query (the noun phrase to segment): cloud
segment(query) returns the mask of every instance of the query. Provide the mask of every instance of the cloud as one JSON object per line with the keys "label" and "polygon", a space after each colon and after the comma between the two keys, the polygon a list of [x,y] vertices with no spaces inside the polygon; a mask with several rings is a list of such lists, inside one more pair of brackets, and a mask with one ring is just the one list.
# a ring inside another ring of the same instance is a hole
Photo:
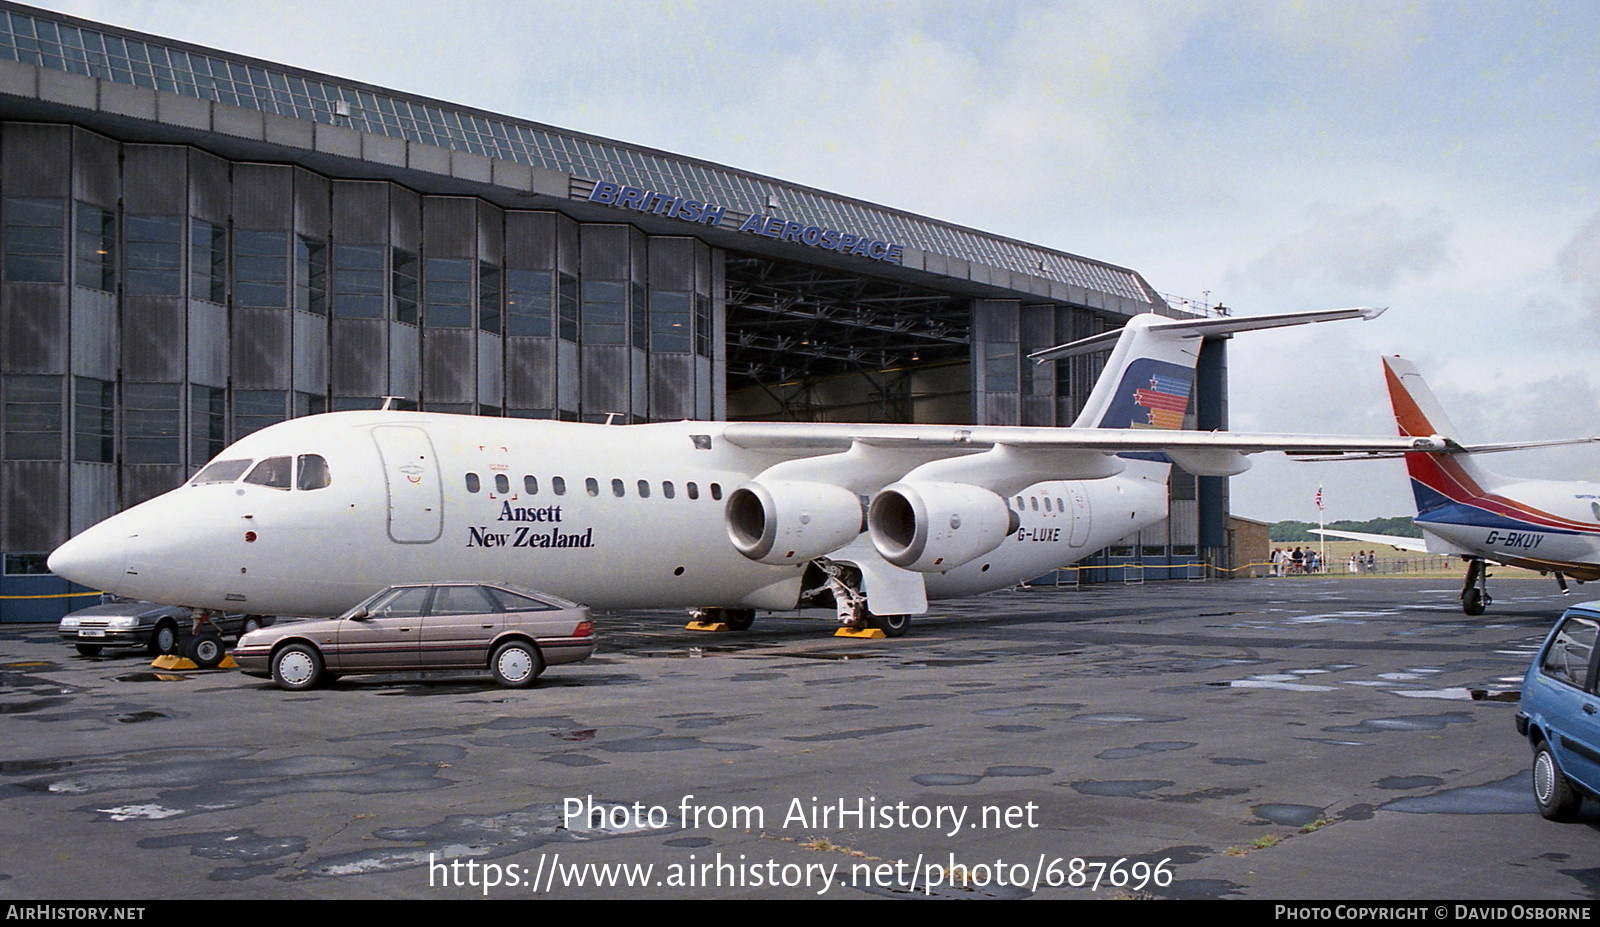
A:
{"label": "cloud", "polygon": [[1449,241],[1453,225],[1437,207],[1410,216],[1392,204],[1382,203],[1360,210],[1346,210],[1320,203],[1307,209],[1308,227],[1284,240],[1247,267],[1247,276],[1266,287],[1282,287],[1308,282],[1373,291],[1387,290],[1406,277],[1423,278],[1450,266]]}
{"label": "cloud", "polygon": [[1597,212],[1557,255],[1557,263],[1564,279],[1579,289],[1579,304],[1586,323],[1579,328],[1592,333],[1600,322],[1600,212]]}

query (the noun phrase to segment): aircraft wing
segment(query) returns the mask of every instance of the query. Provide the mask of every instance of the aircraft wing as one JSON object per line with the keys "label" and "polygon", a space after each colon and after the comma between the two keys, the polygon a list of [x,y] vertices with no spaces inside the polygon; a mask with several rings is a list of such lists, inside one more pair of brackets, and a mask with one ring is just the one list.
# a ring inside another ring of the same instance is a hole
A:
{"label": "aircraft wing", "polygon": [[1310,529],[1312,533],[1333,537],[1389,546],[1399,550],[1428,553],[1426,539],[1422,538],[1344,531],[1329,529]]}

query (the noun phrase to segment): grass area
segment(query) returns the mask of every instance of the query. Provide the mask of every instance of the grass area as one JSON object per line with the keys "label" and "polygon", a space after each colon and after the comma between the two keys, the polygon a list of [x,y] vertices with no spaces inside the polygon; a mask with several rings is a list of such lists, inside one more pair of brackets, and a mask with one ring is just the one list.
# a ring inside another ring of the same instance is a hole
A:
{"label": "grass area", "polygon": [[[1419,578],[1464,577],[1465,563],[1459,558],[1397,550],[1391,547],[1343,539],[1329,539],[1325,541],[1301,542],[1273,542],[1268,549],[1277,548],[1292,550],[1296,547],[1326,552],[1323,573],[1327,575],[1371,577],[1375,579],[1390,578]],[[1359,551],[1373,551],[1377,560],[1377,569],[1370,573],[1352,573],[1347,569],[1350,556]],[[1511,567],[1493,567],[1493,575],[1514,578],[1538,577],[1537,571]],[[1253,558],[1264,563],[1268,558],[1265,554]]]}

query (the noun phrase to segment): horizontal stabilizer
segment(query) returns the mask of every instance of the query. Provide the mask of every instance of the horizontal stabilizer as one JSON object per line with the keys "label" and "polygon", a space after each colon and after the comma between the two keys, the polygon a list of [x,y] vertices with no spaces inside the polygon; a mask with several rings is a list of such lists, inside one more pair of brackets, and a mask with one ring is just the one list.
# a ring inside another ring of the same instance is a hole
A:
{"label": "horizontal stabilizer", "polygon": [[[1230,335],[1239,332],[1358,318],[1368,320],[1379,317],[1388,307],[1356,307],[1347,309],[1319,310],[1245,317],[1227,317],[1196,319],[1175,319],[1156,322],[1147,328],[1151,332],[1189,338]],[[1032,353],[1028,356],[1037,363],[1065,358],[1107,349],[1123,335],[1120,329],[1095,335],[1066,344]]]}

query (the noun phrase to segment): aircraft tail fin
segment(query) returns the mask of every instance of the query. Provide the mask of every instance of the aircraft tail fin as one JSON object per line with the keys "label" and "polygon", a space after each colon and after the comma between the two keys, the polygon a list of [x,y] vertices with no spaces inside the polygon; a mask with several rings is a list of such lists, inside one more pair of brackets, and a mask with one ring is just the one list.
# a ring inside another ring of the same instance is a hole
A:
{"label": "aircraft tail fin", "polygon": [[[1423,514],[1468,497],[1481,496],[1503,479],[1481,467],[1471,453],[1460,452],[1443,455],[1404,454],[1419,514]],[[1440,436],[1459,444],[1459,434],[1414,364],[1397,356],[1383,357],[1386,380],[1399,433],[1404,436]]]}
{"label": "aircraft tail fin", "polygon": [[1268,316],[1173,319],[1151,314],[1132,317],[1125,327],[1030,355],[1037,363],[1111,349],[1111,355],[1073,427],[1182,429],[1195,378],[1195,368],[1203,337],[1229,335],[1238,332],[1352,318],[1374,319],[1383,309],[1357,308],[1276,314]]}

